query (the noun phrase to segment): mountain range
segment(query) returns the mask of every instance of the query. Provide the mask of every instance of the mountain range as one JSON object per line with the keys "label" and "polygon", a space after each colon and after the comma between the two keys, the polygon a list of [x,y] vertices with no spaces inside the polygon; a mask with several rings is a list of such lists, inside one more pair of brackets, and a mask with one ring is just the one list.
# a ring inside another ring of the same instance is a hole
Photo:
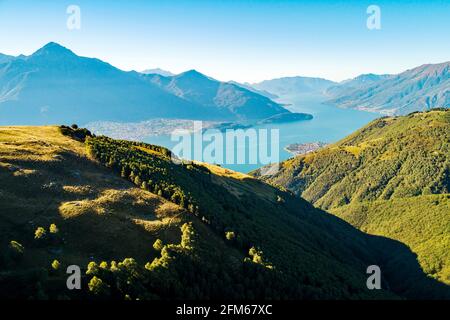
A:
{"label": "mountain range", "polygon": [[375,83],[388,78],[392,75],[379,75],[371,73],[369,74],[363,74],[351,79],[345,80],[341,82],[329,87],[325,90],[325,94],[330,97],[336,97],[344,95],[357,90],[374,84]]}
{"label": "mountain range", "polygon": [[443,107],[446,108],[450,107],[450,75],[449,71],[450,61],[438,64],[428,64],[394,75],[387,74],[379,75],[373,73],[360,75],[352,79],[336,82],[320,78],[304,77],[287,77],[260,82],[250,85],[255,89],[275,95],[274,100],[286,102],[295,98],[296,102],[307,104],[311,102],[310,96],[315,96],[314,101],[319,101],[326,104],[342,108],[351,108],[388,115],[405,115],[411,112]]}
{"label": "mountain range", "polygon": [[327,92],[332,98],[325,102],[343,108],[350,108],[375,112],[390,115],[404,115],[416,111],[422,111],[442,107],[446,108],[450,107],[450,62],[436,64],[427,64],[401,73],[396,75],[365,75],[362,79],[359,77],[351,81],[344,82],[335,87],[329,88]]}
{"label": "mountain range", "polygon": [[167,92],[185,100],[214,109],[219,111],[223,118],[242,120],[251,119],[262,119],[271,117],[278,114],[291,114],[285,108],[264,96],[259,94],[253,90],[251,91],[233,83],[225,82],[221,82],[202,74],[195,70],[191,70],[180,74],[166,77],[158,74],[150,74],[142,75],[142,77],[152,84],[159,87]]}
{"label": "mountain range", "polygon": [[[141,121],[153,118],[176,118],[210,120],[259,120],[279,114],[289,112],[280,105],[266,98],[244,88],[215,81],[194,71],[185,73],[169,79],[161,79],[161,83],[154,81],[155,75],[146,75],[136,72],[124,72],[98,59],[82,57],[56,43],[49,43],[31,55],[15,57],[0,56],[0,124],[22,124],[85,123],[93,121]],[[167,86],[162,85],[170,80],[171,84]]]}
{"label": "mountain range", "polygon": [[141,72],[124,72],[98,59],[82,57],[56,43],[49,43],[29,56],[20,55],[16,57],[0,54],[0,124],[19,124],[86,123],[96,121],[139,122],[155,118],[173,118],[226,121],[263,121],[268,118],[292,121],[312,118],[308,115],[292,115],[281,103],[289,103],[289,97],[306,97],[304,103],[310,103],[311,97],[324,103],[343,108],[352,108],[384,114],[401,114],[439,107],[450,107],[450,91],[449,62],[432,65],[424,65],[396,75],[383,75],[367,74],[338,83],[321,78],[291,77],[269,80],[254,84],[231,82],[221,82],[193,70],[176,75],[161,69],[152,69]]}
{"label": "mountain range", "polygon": [[252,84],[250,85],[256,89],[266,91],[272,94],[274,94],[280,97],[285,96],[289,96],[301,94],[322,93],[328,88],[338,83],[332,81],[320,78],[306,77],[298,76],[296,77],[286,77],[270,80],[263,81],[259,83]]}

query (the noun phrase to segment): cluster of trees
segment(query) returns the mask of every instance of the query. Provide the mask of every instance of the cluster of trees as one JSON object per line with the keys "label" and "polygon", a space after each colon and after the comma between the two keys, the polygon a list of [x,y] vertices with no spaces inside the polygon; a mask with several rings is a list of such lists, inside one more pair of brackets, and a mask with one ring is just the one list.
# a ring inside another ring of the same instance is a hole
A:
{"label": "cluster of trees", "polygon": [[59,229],[56,224],[52,223],[48,228],[48,230],[45,228],[41,226],[36,228],[35,232],[34,233],[34,238],[40,246],[52,245],[53,246],[61,244],[62,240],[60,236]]}
{"label": "cluster of trees", "polygon": [[[2,248],[0,251],[0,269],[3,268],[7,269],[12,267],[18,263],[22,259],[25,252],[25,248],[23,244],[16,240],[11,240],[6,248]],[[35,247],[54,245],[59,243],[61,239],[59,235],[59,228],[54,224],[50,224],[48,231],[43,227],[38,227],[34,232]]]}
{"label": "cluster of trees", "polygon": [[264,256],[262,251],[254,247],[252,247],[251,249],[250,247],[249,254],[250,258],[245,258],[245,261],[250,262],[250,261],[254,263],[258,264],[265,267],[269,269],[273,269],[274,268],[271,264],[266,261],[265,262]]}
{"label": "cluster of trees", "polygon": [[84,128],[79,128],[78,125],[74,124],[71,127],[63,125],[59,127],[62,134],[69,136],[76,140],[84,142],[85,141],[87,137],[91,137],[94,136],[88,129]]}
{"label": "cluster of trees", "polygon": [[[223,186],[213,181],[213,176],[208,168],[190,161],[173,162],[171,151],[162,147],[139,142],[134,142],[122,140],[117,140],[102,136],[86,138],[86,144],[89,154],[98,161],[124,178],[129,180],[139,187],[145,189],[181,206],[207,224],[222,237],[233,241],[229,243],[235,245],[245,253],[255,244],[248,234],[239,230],[245,227],[245,222],[238,218],[244,215],[246,219],[252,220],[253,216],[249,212],[253,206],[255,212],[270,209],[252,197],[244,194],[239,197],[231,193]],[[233,229],[234,235],[226,233]]]}
{"label": "cluster of trees", "polygon": [[[86,142],[90,155],[100,162],[118,173],[124,178],[128,179],[136,185],[141,188],[154,193],[162,197],[179,205],[194,214],[198,214],[198,206],[190,193],[184,191],[183,189],[173,178],[170,165],[171,153],[168,149],[161,147],[142,143],[109,139],[111,138],[103,137],[93,137],[86,140]],[[194,170],[196,164],[189,164],[184,167]]]}
{"label": "cluster of trees", "polygon": [[[62,245],[62,240],[59,229],[56,224],[52,223],[47,228],[43,227],[37,227],[32,234],[25,234],[20,241],[15,240],[11,240],[6,248],[0,247],[0,299],[13,297],[27,299],[49,299],[49,292],[56,290],[48,279],[51,277],[61,275],[60,271],[61,263],[56,259],[48,263],[49,270],[35,267],[25,270],[19,267],[25,262],[27,254],[32,254],[36,249],[40,250]],[[62,286],[58,285],[57,291],[62,292]],[[26,247],[23,243],[27,243]]]}
{"label": "cluster of trees", "polygon": [[132,258],[127,258],[120,262],[113,261],[109,262],[104,261],[99,264],[92,262],[88,264],[86,272],[86,281],[88,285],[88,296],[99,299],[118,299],[133,300],[156,299],[217,299],[225,297],[233,299],[258,299],[266,298],[279,299],[299,294],[299,287],[295,285],[289,286],[285,278],[281,277],[263,263],[262,252],[254,248],[249,251],[255,261],[244,259],[236,269],[229,269],[212,257],[208,260],[210,248],[205,244],[200,244],[192,223],[186,223],[181,226],[181,242],[177,244],[165,244],[158,238],[152,246],[161,255],[143,266]]}

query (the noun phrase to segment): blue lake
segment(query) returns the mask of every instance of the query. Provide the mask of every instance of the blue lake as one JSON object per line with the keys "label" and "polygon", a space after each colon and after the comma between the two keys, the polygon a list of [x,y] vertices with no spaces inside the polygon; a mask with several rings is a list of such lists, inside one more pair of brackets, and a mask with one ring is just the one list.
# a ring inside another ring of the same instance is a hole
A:
{"label": "blue lake", "polygon": [[[270,124],[254,126],[253,128],[257,130],[262,129],[279,129],[279,161],[283,161],[294,156],[283,149],[290,144],[296,143],[321,142],[331,143],[336,142],[380,116],[377,114],[354,110],[346,109],[340,109],[335,107],[322,104],[323,97],[316,95],[302,95],[298,96],[287,96],[277,102],[288,104],[287,108],[291,111],[308,113],[314,116],[313,120],[278,124]],[[257,155],[262,142],[249,144],[248,141],[236,144],[230,146],[224,145],[224,156],[228,152],[234,151],[234,155],[240,152],[247,155],[253,152]],[[172,141],[169,135],[148,137],[144,141],[150,143],[164,146],[171,149],[179,142]],[[224,167],[245,173],[263,166],[263,163],[248,164],[248,156],[245,164],[220,164]],[[210,143],[208,142],[203,142],[203,148]],[[270,138],[267,142],[270,151]]]}

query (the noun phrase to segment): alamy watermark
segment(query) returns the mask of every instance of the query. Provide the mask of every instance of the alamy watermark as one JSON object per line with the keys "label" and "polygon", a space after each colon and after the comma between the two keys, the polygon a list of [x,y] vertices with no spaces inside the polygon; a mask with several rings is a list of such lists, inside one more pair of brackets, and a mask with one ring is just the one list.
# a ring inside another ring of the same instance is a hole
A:
{"label": "alamy watermark", "polygon": [[380,290],[381,288],[381,270],[379,266],[375,265],[369,265],[367,269],[367,274],[370,274],[366,282],[366,285],[369,290]]}
{"label": "alamy watermark", "polygon": [[69,15],[66,22],[67,29],[72,31],[73,30],[80,30],[81,28],[81,8],[77,5],[69,5],[66,10],[66,13]]}
{"label": "alamy watermark", "polygon": [[80,290],[81,288],[81,268],[77,265],[71,265],[67,267],[66,273],[70,275],[68,276],[66,281],[66,285],[69,290]]}
{"label": "alamy watermark", "polygon": [[[77,265],[69,265],[66,271],[68,275],[66,282],[66,285],[69,290],[81,290],[81,268]],[[381,270],[379,266],[375,265],[371,265],[367,267],[366,273],[370,275],[367,279],[366,285],[369,290],[381,290]]]}
{"label": "alamy watermark", "polygon": [[368,5],[366,12],[369,16],[368,16],[366,21],[366,25],[369,30],[380,30],[381,28],[381,8],[377,5],[370,5],[369,7]]}
{"label": "alamy watermark", "polygon": [[262,166],[273,165],[277,165],[280,160],[280,156],[279,129],[255,128],[218,130],[219,129],[203,129],[202,121],[194,121],[192,130],[182,129],[178,129],[172,132],[170,141],[178,143],[172,148],[173,161],[179,163],[180,159],[186,159],[220,165],[258,165]]}

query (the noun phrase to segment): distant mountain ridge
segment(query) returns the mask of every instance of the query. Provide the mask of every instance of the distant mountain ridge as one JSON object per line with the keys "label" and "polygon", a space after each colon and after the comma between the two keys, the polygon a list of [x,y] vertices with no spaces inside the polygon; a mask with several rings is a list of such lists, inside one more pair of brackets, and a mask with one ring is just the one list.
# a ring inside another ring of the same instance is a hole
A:
{"label": "distant mountain ridge", "polygon": [[[210,120],[225,120],[229,121],[253,119],[260,120],[281,113],[289,112],[281,106],[267,98],[245,89],[211,80],[202,75],[189,72],[177,76],[169,89],[160,83],[147,80],[157,75],[146,75],[136,72],[126,72],[98,59],[81,57],[61,45],[51,42],[31,55],[12,58],[8,56],[0,56],[6,62],[0,64],[0,125],[21,124],[87,123],[93,121],[117,121],[126,122],[141,121],[157,118],[168,118]],[[217,92],[213,96],[211,90],[214,86]]]}
{"label": "distant mountain ridge", "polygon": [[261,81],[263,82],[252,84],[251,86],[258,90],[266,91],[279,96],[293,95],[301,93],[320,93],[325,91],[329,87],[338,84],[332,81],[321,78],[306,77],[298,76],[295,77],[285,77],[276,79]]}
{"label": "distant mountain ridge", "polygon": [[380,113],[390,115],[402,115],[417,111],[422,111],[442,107],[446,108],[450,107],[450,61],[438,64],[426,64],[410,70],[408,70],[397,75],[385,75],[370,79],[364,82],[352,81],[330,88],[327,92],[332,98],[326,103],[345,108],[350,108]]}
{"label": "distant mountain ridge", "polygon": [[14,59],[15,59],[15,57],[3,54],[0,53],[0,64],[6,63]]}
{"label": "distant mountain ridge", "polygon": [[248,90],[264,96],[265,96],[270,99],[277,99],[278,97],[277,95],[264,90],[259,90],[255,88],[249,83],[241,83],[234,81],[229,81],[229,83],[239,86]]}
{"label": "distant mountain ridge", "polygon": [[174,76],[175,74],[169,71],[161,69],[162,68],[156,68],[154,69],[147,69],[140,72],[143,74],[156,74],[164,76]]}
{"label": "distant mountain ridge", "polygon": [[380,75],[371,73],[369,74],[363,74],[351,79],[345,80],[337,84],[326,89],[325,94],[331,98],[350,93],[350,92],[358,90],[371,85],[376,82],[386,79],[393,76],[388,74]]}
{"label": "distant mountain ridge", "polygon": [[249,90],[243,87],[233,83],[220,82],[195,70],[190,70],[175,76],[165,77],[160,75],[150,74],[141,76],[149,82],[180,98],[199,104],[218,109],[224,117],[233,118],[240,120],[269,118],[278,114],[291,113],[280,105],[253,90]]}
{"label": "distant mountain ridge", "polygon": [[[114,121],[136,121],[159,116],[164,117],[198,117],[208,111],[202,106],[196,105],[184,100],[180,99],[142,81],[137,72],[124,72],[98,59],[81,57],[56,43],[49,43],[29,56],[12,60],[6,64],[0,65],[0,124],[45,124],[75,122],[84,123],[97,119]],[[170,106],[170,108],[161,108],[161,106]]]}
{"label": "distant mountain ridge", "polygon": [[277,101],[288,101],[294,96],[305,104],[310,103],[309,96],[314,95],[317,101],[342,108],[349,108],[389,115],[403,115],[416,111],[422,111],[441,107],[446,108],[450,107],[450,79],[449,68],[450,62],[435,64],[426,64],[398,74],[362,74],[354,78],[338,82],[334,82],[326,79],[297,76],[263,81],[250,85],[255,89],[278,96]]}

